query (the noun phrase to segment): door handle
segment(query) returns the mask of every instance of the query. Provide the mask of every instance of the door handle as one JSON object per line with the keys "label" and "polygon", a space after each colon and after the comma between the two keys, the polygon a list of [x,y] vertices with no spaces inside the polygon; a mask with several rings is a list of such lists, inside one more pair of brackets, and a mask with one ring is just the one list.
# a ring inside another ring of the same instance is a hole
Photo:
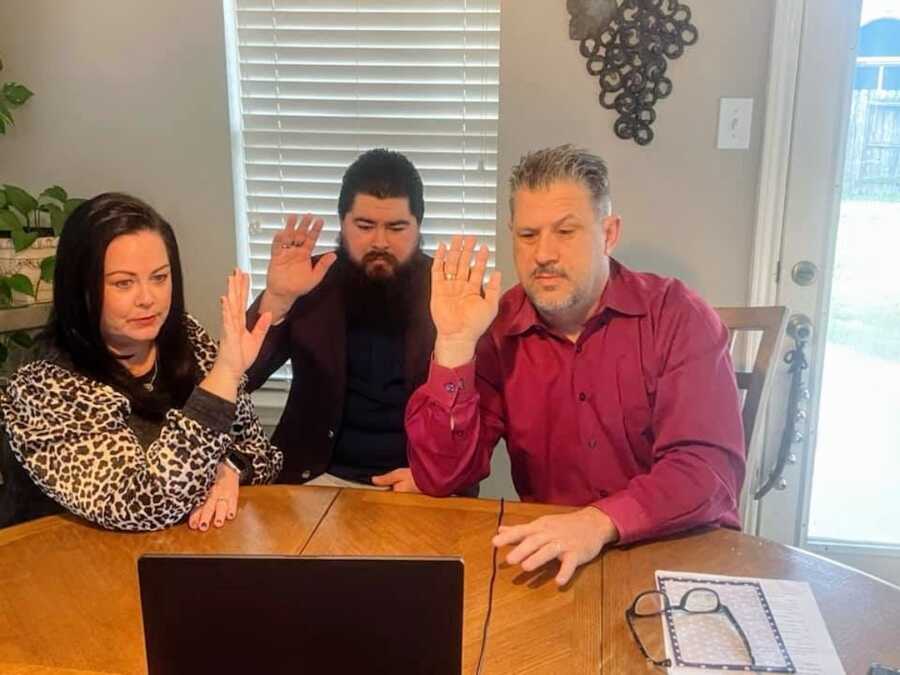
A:
{"label": "door handle", "polygon": [[805,314],[798,313],[790,316],[786,329],[787,335],[796,341],[809,342],[813,334],[813,325],[811,319]]}
{"label": "door handle", "polygon": [[791,451],[791,446],[803,440],[805,431],[799,427],[807,422],[808,413],[803,406],[809,398],[808,386],[804,382],[803,373],[808,367],[804,349],[813,334],[813,325],[808,316],[801,314],[795,314],[790,317],[786,331],[794,342],[794,348],[785,354],[784,360],[789,366],[791,380],[784,428],[775,462],[763,484],[754,494],[754,499],[760,500],[773,489],[785,490],[788,484],[782,475],[786,466],[797,462],[797,457]]}

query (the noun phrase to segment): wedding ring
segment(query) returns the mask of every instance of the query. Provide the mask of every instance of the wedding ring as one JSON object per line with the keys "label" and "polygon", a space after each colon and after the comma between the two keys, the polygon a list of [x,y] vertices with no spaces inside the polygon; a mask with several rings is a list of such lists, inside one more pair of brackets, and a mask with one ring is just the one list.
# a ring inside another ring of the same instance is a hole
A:
{"label": "wedding ring", "polygon": [[456,280],[455,279],[457,274],[453,273],[445,273],[445,280],[450,281]]}
{"label": "wedding ring", "polygon": [[292,245],[293,244],[289,244],[283,243],[279,246],[283,249],[287,249],[291,247]]}

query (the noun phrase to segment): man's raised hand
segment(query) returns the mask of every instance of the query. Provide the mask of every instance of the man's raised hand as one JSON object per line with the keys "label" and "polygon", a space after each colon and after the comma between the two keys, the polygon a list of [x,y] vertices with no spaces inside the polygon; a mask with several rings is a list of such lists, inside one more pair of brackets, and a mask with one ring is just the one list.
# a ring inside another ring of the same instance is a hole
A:
{"label": "man's raised hand", "polygon": [[447,367],[458,367],[473,359],[476,344],[497,314],[500,295],[501,276],[499,271],[493,271],[485,285],[484,280],[489,254],[487,247],[482,245],[475,254],[475,237],[455,235],[452,239],[449,251],[442,242],[438,247],[432,267],[431,311],[437,332],[435,347],[435,359],[438,364]]}
{"label": "man's raised hand", "polygon": [[309,214],[305,214],[300,220],[295,214],[287,217],[285,227],[275,234],[272,243],[265,290],[260,308],[261,312],[270,311],[273,316],[273,321],[279,321],[298,298],[308,293],[320,283],[336,259],[334,252],[323,255],[314,265],[312,259],[315,246],[324,224],[323,218],[314,218]]}

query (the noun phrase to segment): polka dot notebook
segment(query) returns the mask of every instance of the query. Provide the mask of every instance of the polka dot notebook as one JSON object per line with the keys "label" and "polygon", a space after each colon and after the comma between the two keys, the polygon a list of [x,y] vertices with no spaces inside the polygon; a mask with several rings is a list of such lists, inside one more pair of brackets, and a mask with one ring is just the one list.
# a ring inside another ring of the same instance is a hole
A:
{"label": "polka dot notebook", "polygon": [[[671,673],[687,673],[712,670],[747,672],[843,675],[843,671],[809,585],[803,582],[659,571],[656,574],[657,588],[666,594],[672,607],[677,607],[687,591],[700,588],[713,590],[728,611],[693,612],[675,609],[662,614],[662,618],[667,655],[672,661]],[[728,616],[729,611],[747,639],[747,645]],[[752,650],[752,663],[746,646]]]}

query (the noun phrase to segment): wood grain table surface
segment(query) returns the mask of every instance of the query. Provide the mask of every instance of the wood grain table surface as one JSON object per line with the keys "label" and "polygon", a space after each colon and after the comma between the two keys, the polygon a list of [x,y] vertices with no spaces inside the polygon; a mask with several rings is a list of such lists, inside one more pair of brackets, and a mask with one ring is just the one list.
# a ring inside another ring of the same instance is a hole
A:
{"label": "wood grain table surface", "polygon": [[[491,538],[497,526],[499,501],[458,498],[436,499],[423,496],[325,487],[267,486],[243,488],[238,518],[221,529],[199,534],[183,525],[161,532],[138,534],[106,532],[71,516],[53,516],[0,531],[0,673],[26,674],[143,673],[146,669],[136,566],[143,553],[319,555],[461,555],[465,563],[464,673],[473,673],[480,651],[492,566]],[[597,560],[580,568],[572,582],[560,590],[553,581],[554,566],[529,574],[503,563],[500,551],[483,673],[650,673],[624,622],[624,611],[638,592],[652,587],[654,570],[664,569],[802,580],[809,582],[848,674],[864,673],[872,661],[900,664],[900,588],[805,552],[732,531],[716,530],[606,552]],[[506,502],[503,524],[519,524],[545,514],[566,512],[569,508]]]}

